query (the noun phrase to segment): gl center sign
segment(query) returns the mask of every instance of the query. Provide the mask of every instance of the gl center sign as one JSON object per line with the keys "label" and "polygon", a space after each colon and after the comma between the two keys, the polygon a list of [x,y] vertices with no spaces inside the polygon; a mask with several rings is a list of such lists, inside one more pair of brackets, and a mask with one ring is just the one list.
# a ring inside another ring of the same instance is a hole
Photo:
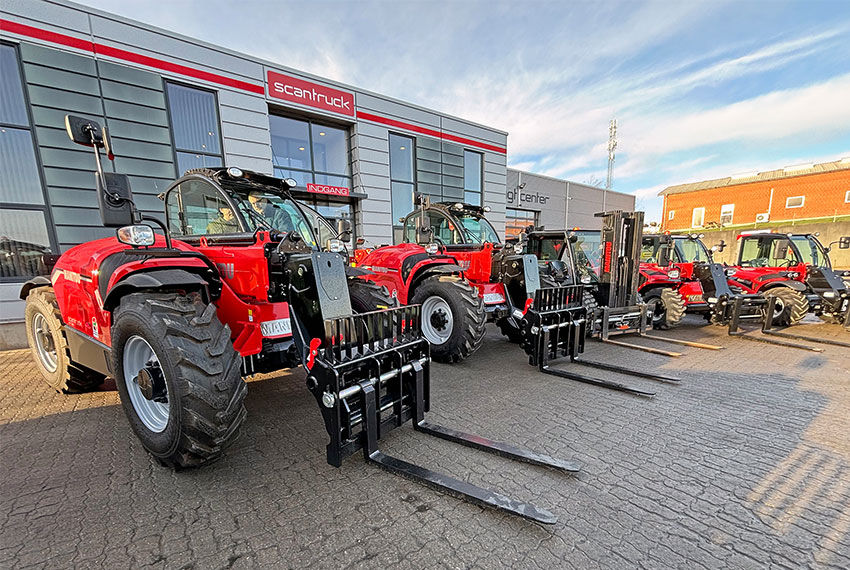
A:
{"label": "gl center sign", "polygon": [[304,80],[269,70],[267,74],[267,90],[270,97],[315,108],[321,110],[353,117],[355,113],[354,102],[354,95],[348,92]]}
{"label": "gl center sign", "polygon": [[517,189],[507,191],[507,204],[520,207],[529,207],[546,205],[550,197],[539,192],[525,192],[521,189],[517,188]]}

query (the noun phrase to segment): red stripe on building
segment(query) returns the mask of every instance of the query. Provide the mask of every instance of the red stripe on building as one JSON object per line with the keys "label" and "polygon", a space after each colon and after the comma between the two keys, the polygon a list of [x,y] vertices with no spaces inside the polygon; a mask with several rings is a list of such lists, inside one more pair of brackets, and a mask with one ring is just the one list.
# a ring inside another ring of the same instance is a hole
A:
{"label": "red stripe on building", "polygon": [[[257,94],[265,95],[265,86],[231,78],[106,45],[92,42],[64,34],[41,29],[0,18],[0,30],[53,43],[169,72]],[[385,117],[358,111],[357,118],[477,148],[506,155],[506,148],[427,128]]]}
{"label": "red stripe on building", "polygon": [[505,148],[442,132],[428,128],[360,111],[357,111],[357,118],[418,133],[433,137],[483,149],[503,154],[507,154]]}
{"label": "red stripe on building", "polygon": [[84,40],[63,34],[44,30],[0,18],[0,29],[8,32],[74,48],[170,72],[258,94],[265,94],[265,86],[239,80],[170,62],[102,44],[95,44],[88,40]]}
{"label": "red stripe on building", "polygon": [[0,28],[4,31],[70,47],[82,50],[93,52],[93,45],[91,41],[78,38],[59,33],[44,30],[4,19],[0,19]]}

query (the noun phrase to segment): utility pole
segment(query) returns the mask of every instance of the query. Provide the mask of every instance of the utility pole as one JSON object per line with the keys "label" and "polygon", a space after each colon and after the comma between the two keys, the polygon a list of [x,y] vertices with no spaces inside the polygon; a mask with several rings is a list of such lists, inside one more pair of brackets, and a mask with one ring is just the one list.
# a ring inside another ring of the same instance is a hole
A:
{"label": "utility pole", "polygon": [[610,190],[612,186],[613,165],[615,160],[615,151],[617,147],[617,140],[616,136],[617,132],[617,119],[611,119],[609,129],[608,154],[608,165],[606,185],[606,189]]}

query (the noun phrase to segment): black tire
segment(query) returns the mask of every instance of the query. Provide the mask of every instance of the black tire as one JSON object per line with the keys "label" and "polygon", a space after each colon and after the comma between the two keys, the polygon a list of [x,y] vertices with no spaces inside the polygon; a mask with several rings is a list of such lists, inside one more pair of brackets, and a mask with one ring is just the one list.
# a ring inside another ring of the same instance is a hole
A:
{"label": "black tire", "polygon": [[[194,467],[219,459],[224,448],[235,440],[246,417],[244,403],[248,386],[241,378],[240,357],[231,344],[229,327],[218,320],[215,306],[205,304],[197,293],[186,295],[174,293],[134,293],[124,297],[115,313],[112,327],[113,367],[122,404],[131,426],[143,445],[161,464],[175,468]],[[129,340],[137,344],[140,337],[158,358],[167,391],[167,422],[161,431],[151,430],[140,418],[130,396],[130,389],[139,390],[138,386],[128,387],[135,380],[125,377],[124,354]]]}
{"label": "black tire", "polygon": [[381,310],[397,306],[397,300],[388,293],[385,287],[378,285],[371,281],[364,279],[355,277],[348,280],[348,285],[352,309],[354,313],[363,313],[377,310]]}
{"label": "black tire", "polygon": [[805,317],[809,310],[809,303],[807,298],[802,293],[788,287],[780,286],[768,290],[761,293],[764,298],[774,297],[777,299],[774,313],[773,324],[777,326],[789,326],[797,324]]}
{"label": "black tire", "polygon": [[[58,392],[67,393],[78,393],[94,390],[104,382],[105,376],[71,360],[67,339],[63,330],[60,310],[52,287],[45,286],[32,289],[29,293],[26,301],[25,316],[27,339],[37,367],[48,384]],[[34,328],[34,324],[41,325],[36,328],[44,333],[38,334]]]}
{"label": "black tire", "polygon": [[[477,290],[464,279],[456,276],[436,275],[425,279],[416,287],[409,303],[423,305],[422,320],[423,333],[431,346],[431,356],[436,362],[454,363],[470,356],[481,346],[485,334],[486,318],[483,301]],[[451,331],[440,328],[441,320],[447,317],[446,305],[450,311],[451,321]],[[430,301],[443,306],[429,314],[425,314]],[[428,332],[429,328],[437,332],[444,332],[446,337],[443,341]]]}
{"label": "black tire", "polygon": [[686,308],[684,300],[678,292],[674,289],[665,287],[653,289],[644,294],[645,302],[653,307],[652,320],[652,326],[656,329],[667,329],[676,327],[680,324],[684,316]]}
{"label": "black tire", "polygon": [[520,329],[513,325],[510,319],[506,317],[504,317],[495,322],[503,336],[507,337],[508,340],[513,343],[522,343],[522,335]]}

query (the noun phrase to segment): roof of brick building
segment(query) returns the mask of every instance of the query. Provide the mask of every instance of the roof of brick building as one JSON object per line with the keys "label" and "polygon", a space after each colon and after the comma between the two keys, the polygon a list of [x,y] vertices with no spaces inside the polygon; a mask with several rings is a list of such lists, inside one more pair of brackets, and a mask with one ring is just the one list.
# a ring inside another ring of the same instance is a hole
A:
{"label": "roof of brick building", "polygon": [[834,161],[816,164],[805,164],[789,166],[775,170],[760,172],[752,172],[733,175],[728,177],[670,186],[660,192],[659,196],[732,186],[756,182],[760,182],[807,175],[823,173],[850,169],[850,156]]}

